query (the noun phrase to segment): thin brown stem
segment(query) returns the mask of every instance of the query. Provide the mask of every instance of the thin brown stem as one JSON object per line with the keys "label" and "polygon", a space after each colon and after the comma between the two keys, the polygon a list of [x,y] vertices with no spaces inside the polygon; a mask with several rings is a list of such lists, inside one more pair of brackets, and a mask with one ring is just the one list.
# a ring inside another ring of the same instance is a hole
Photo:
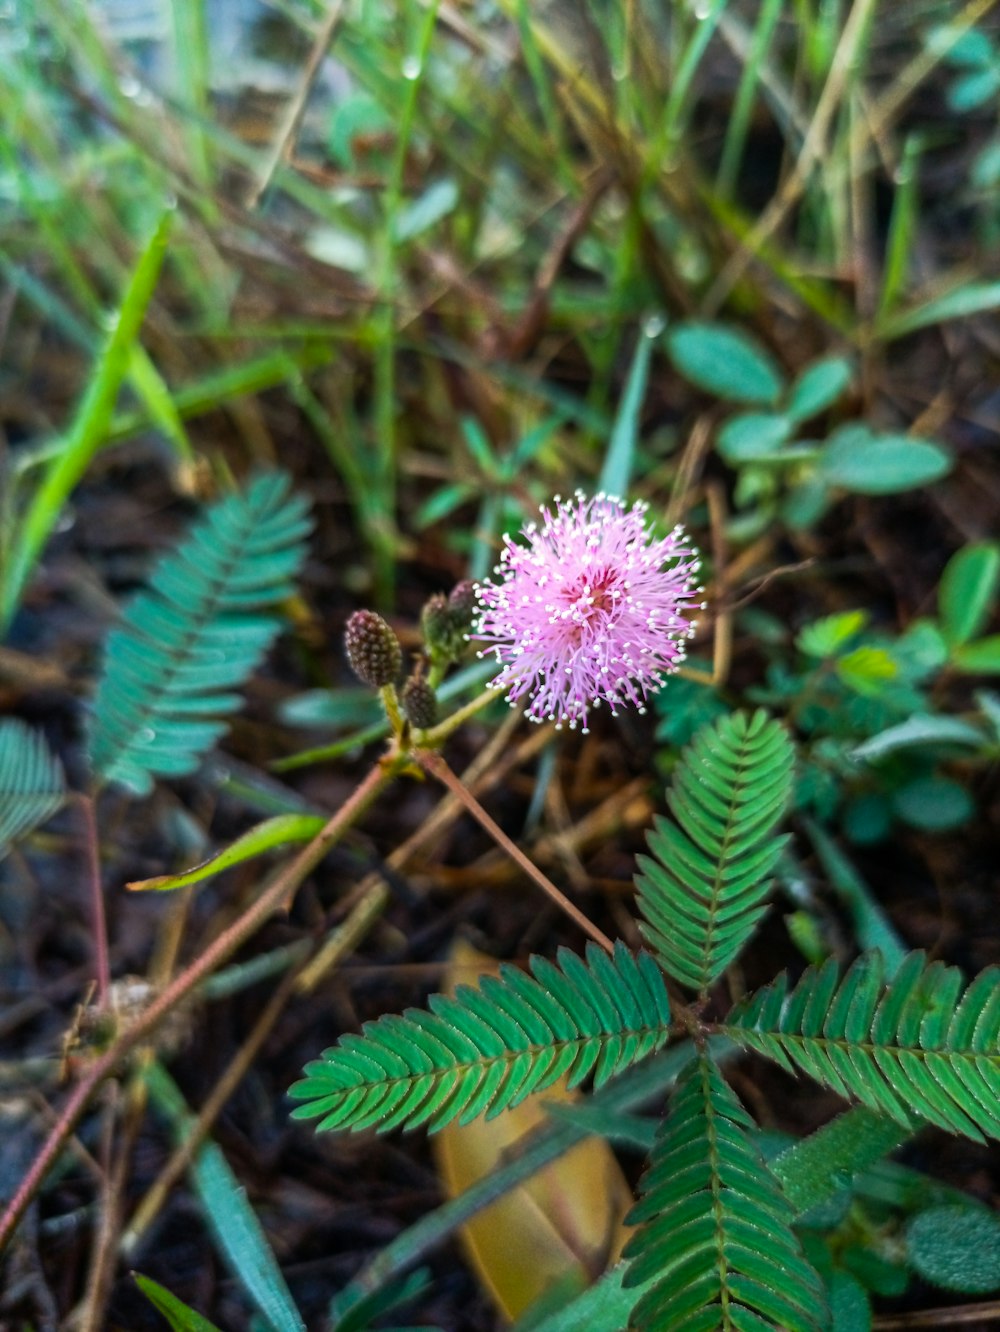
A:
{"label": "thin brown stem", "polygon": [[476,799],[440,755],[424,750],[415,750],[412,756],[424,769],[444,784],[460,801],[498,845],[546,894],[554,903],[607,952],[613,952],[613,943],[562,891],[558,889],[503,831]]}
{"label": "thin brown stem", "polygon": [[188,968],[178,976],[90,1067],[70,1095],[47,1138],[0,1219],[0,1253],[6,1248],[25,1210],[70,1137],[97,1086],[118,1067],[123,1057],[149,1038],[163,1018],[236,951],[288,898],[350,826],[365,812],[395,775],[394,765],[380,763],[371,769],[359,786],[316,836],[285,869],[279,872],[239,919],[222,932]]}

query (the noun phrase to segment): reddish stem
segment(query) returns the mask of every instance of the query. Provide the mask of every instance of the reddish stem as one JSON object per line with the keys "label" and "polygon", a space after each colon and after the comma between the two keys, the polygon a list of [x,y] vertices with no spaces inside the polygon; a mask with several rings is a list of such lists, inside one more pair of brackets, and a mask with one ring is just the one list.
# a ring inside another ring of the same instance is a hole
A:
{"label": "reddish stem", "polygon": [[413,756],[419,764],[444,784],[459,800],[507,855],[537,883],[554,903],[603,948],[610,954],[614,951],[613,943],[516,845],[497,824],[440,755],[426,750],[414,750]]}
{"label": "reddish stem", "polygon": [[221,933],[149,1006],[88,1069],[70,1095],[34,1161],[0,1219],[0,1253],[10,1241],[23,1214],[72,1133],[96,1087],[118,1067],[123,1057],[150,1036],[162,1019],[217,967],[224,963],[289,896],[338,839],[361,816],[395,775],[393,767],[378,763],[326,825],[286,868],[278,873],[261,894],[234,923]]}

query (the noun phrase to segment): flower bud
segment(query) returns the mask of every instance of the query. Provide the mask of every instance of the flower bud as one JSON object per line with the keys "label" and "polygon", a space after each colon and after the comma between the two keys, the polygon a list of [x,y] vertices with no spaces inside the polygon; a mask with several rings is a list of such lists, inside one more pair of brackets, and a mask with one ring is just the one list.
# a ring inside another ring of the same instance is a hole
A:
{"label": "flower bud", "polygon": [[404,713],[413,726],[421,729],[433,726],[437,719],[437,700],[434,690],[426,680],[419,676],[414,676],[407,680],[402,691],[401,700]]}
{"label": "flower bud", "polygon": [[480,604],[476,592],[476,585],[473,580],[465,579],[455,585],[448,597],[448,606],[455,628],[464,635],[471,628]]}
{"label": "flower bud", "polygon": [[439,592],[431,596],[424,605],[421,614],[421,628],[425,644],[431,653],[444,650],[451,633],[451,614],[446,597]]}
{"label": "flower bud", "polygon": [[402,651],[395,633],[386,621],[374,611],[362,610],[353,614],[348,620],[345,633],[345,645],[347,657],[353,671],[363,683],[379,688],[393,683],[400,673],[402,662]]}

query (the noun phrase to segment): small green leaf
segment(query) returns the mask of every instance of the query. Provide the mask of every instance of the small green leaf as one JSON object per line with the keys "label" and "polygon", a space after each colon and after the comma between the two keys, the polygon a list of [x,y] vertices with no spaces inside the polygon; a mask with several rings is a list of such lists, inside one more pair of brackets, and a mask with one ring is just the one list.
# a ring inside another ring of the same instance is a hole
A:
{"label": "small green leaf", "polygon": [[881,793],[871,792],[849,800],[843,809],[842,822],[844,834],[852,844],[860,846],[872,845],[884,839],[890,832],[892,821],[891,804]]}
{"label": "small green leaf", "polygon": [[806,655],[821,659],[832,657],[866,627],[870,617],[866,611],[854,610],[827,616],[804,627],[797,636],[796,645]]}
{"label": "small green leaf", "polygon": [[725,400],[772,405],[778,401],[784,388],[784,375],[768,351],[744,331],[719,324],[692,321],[678,326],[668,337],[668,347],[675,367],[695,385]]}
{"label": "small green leaf", "polygon": [[959,113],[970,111],[981,105],[993,97],[1000,88],[1000,69],[992,67],[970,72],[956,79],[949,89],[946,95],[950,108]]}
{"label": "small green leaf", "polygon": [[948,563],[942,576],[939,592],[939,602],[942,630],[949,645],[955,646],[969,642],[984,628],[990,614],[1000,582],[1000,545],[994,542],[984,542],[965,546]]}
{"label": "small green leaf", "polygon": [[168,1322],[173,1332],[220,1332],[216,1325],[192,1309],[158,1283],[138,1273],[133,1273],[133,1278],[145,1296]]}
{"label": "small green leaf", "polygon": [[935,1286],[968,1294],[984,1294],[1000,1289],[1000,1223],[987,1209],[971,1204],[964,1206],[955,1205],[931,1207],[911,1219],[906,1232],[909,1262],[919,1275]]}
{"label": "small green leaf", "polygon": [[51,753],[42,735],[16,718],[10,718],[0,722],[0,856],[9,843],[26,834],[52,816],[65,800],[65,781],[61,764]]}
{"label": "small green leaf", "polygon": [[819,470],[829,483],[857,493],[875,495],[896,493],[932,483],[948,473],[952,465],[951,457],[942,446],[927,440],[900,435],[878,435],[861,426],[850,426],[837,431],[819,457]]}
{"label": "small green leaf", "polygon": [[995,58],[993,45],[986,33],[978,28],[963,28],[957,24],[941,24],[934,27],[926,37],[927,50],[936,57],[944,60],[950,65],[969,68],[980,68],[990,65]]}
{"label": "small green leaf", "polygon": [[430,184],[420,195],[397,214],[394,227],[395,239],[400,242],[411,240],[426,231],[454,210],[458,199],[458,188],[453,178],[446,177]]}
{"label": "small green leaf", "polygon": [[969,674],[987,674],[1000,673],[1000,633],[957,647],[950,656],[951,665],[961,672]]}
{"label": "small green leaf", "polygon": [[824,516],[834,499],[831,489],[824,479],[815,472],[796,481],[782,501],[780,511],[782,521],[792,530],[803,531],[810,529]]}
{"label": "small green leaf", "polygon": [[940,630],[934,621],[927,619],[919,619],[912,622],[904,634],[900,636],[892,647],[892,654],[899,668],[901,677],[911,684],[919,683],[940,668],[948,658],[948,649]]}
{"label": "small green leaf", "polygon": [[952,779],[938,776],[929,776],[916,779],[894,793],[893,804],[897,816],[911,826],[926,831],[946,831],[958,827],[969,819],[974,812],[974,805],[966,789]]}
{"label": "small green leaf", "polygon": [[718,452],[728,463],[735,464],[764,459],[773,459],[780,446],[791,436],[792,422],[788,416],[776,413],[746,413],[731,418],[720,430],[717,441]]}
{"label": "small green leaf", "polygon": [[837,1268],[831,1275],[828,1291],[832,1319],[831,1332],[870,1332],[872,1325],[872,1310],[863,1286],[853,1275]]}
{"label": "small green leaf", "polygon": [[843,393],[851,382],[853,367],[850,359],[835,356],[818,361],[806,368],[795,382],[787,399],[786,412],[795,423],[806,421],[832,405]]}
{"label": "small green leaf", "polygon": [[187,871],[128,883],[127,888],[133,891],[169,891],[207,879],[235,865],[254,858],[283,845],[310,841],[321,831],[327,821],[322,815],[286,814],[268,819],[243,834],[227,848]]}
{"label": "small green leaf", "polygon": [[952,745],[979,747],[985,738],[979,729],[956,718],[926,714],[915,714],[906,721],[888,728],[871,737],[852,751],[852,757],[870,762],[879,760],[902,749],[927,746]]}

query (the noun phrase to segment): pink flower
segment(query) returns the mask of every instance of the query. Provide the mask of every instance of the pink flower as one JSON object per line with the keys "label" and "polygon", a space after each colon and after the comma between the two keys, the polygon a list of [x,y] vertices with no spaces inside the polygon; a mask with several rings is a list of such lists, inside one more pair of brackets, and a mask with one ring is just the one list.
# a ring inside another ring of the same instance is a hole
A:
{"label": "pink flower", "polygon": [[532,522],[522,530],[526,545],[504,536],[504,549],[495,571],[499,581],[479,584],[476,589],[481,609],[470,638],[494,644],[479,654],[494,653],[502,669],[491,686],[506,691],[511,706],[529,695],[528,718],[587,728],[588,710],[606,700],[614,714],[618,706],[632,702],[642,711],[647,694],[659,688],[685,657],[685,643],[695,629],[687,613],[702,606],[695,578],[701,564],[679,528],[659,538],[646,526],[647,505],[638,501],[628,510],[620,499],[600,494],[590,499],[578,491],[574,500],[555,499],[555,512],[542,507],[542,525]]}

